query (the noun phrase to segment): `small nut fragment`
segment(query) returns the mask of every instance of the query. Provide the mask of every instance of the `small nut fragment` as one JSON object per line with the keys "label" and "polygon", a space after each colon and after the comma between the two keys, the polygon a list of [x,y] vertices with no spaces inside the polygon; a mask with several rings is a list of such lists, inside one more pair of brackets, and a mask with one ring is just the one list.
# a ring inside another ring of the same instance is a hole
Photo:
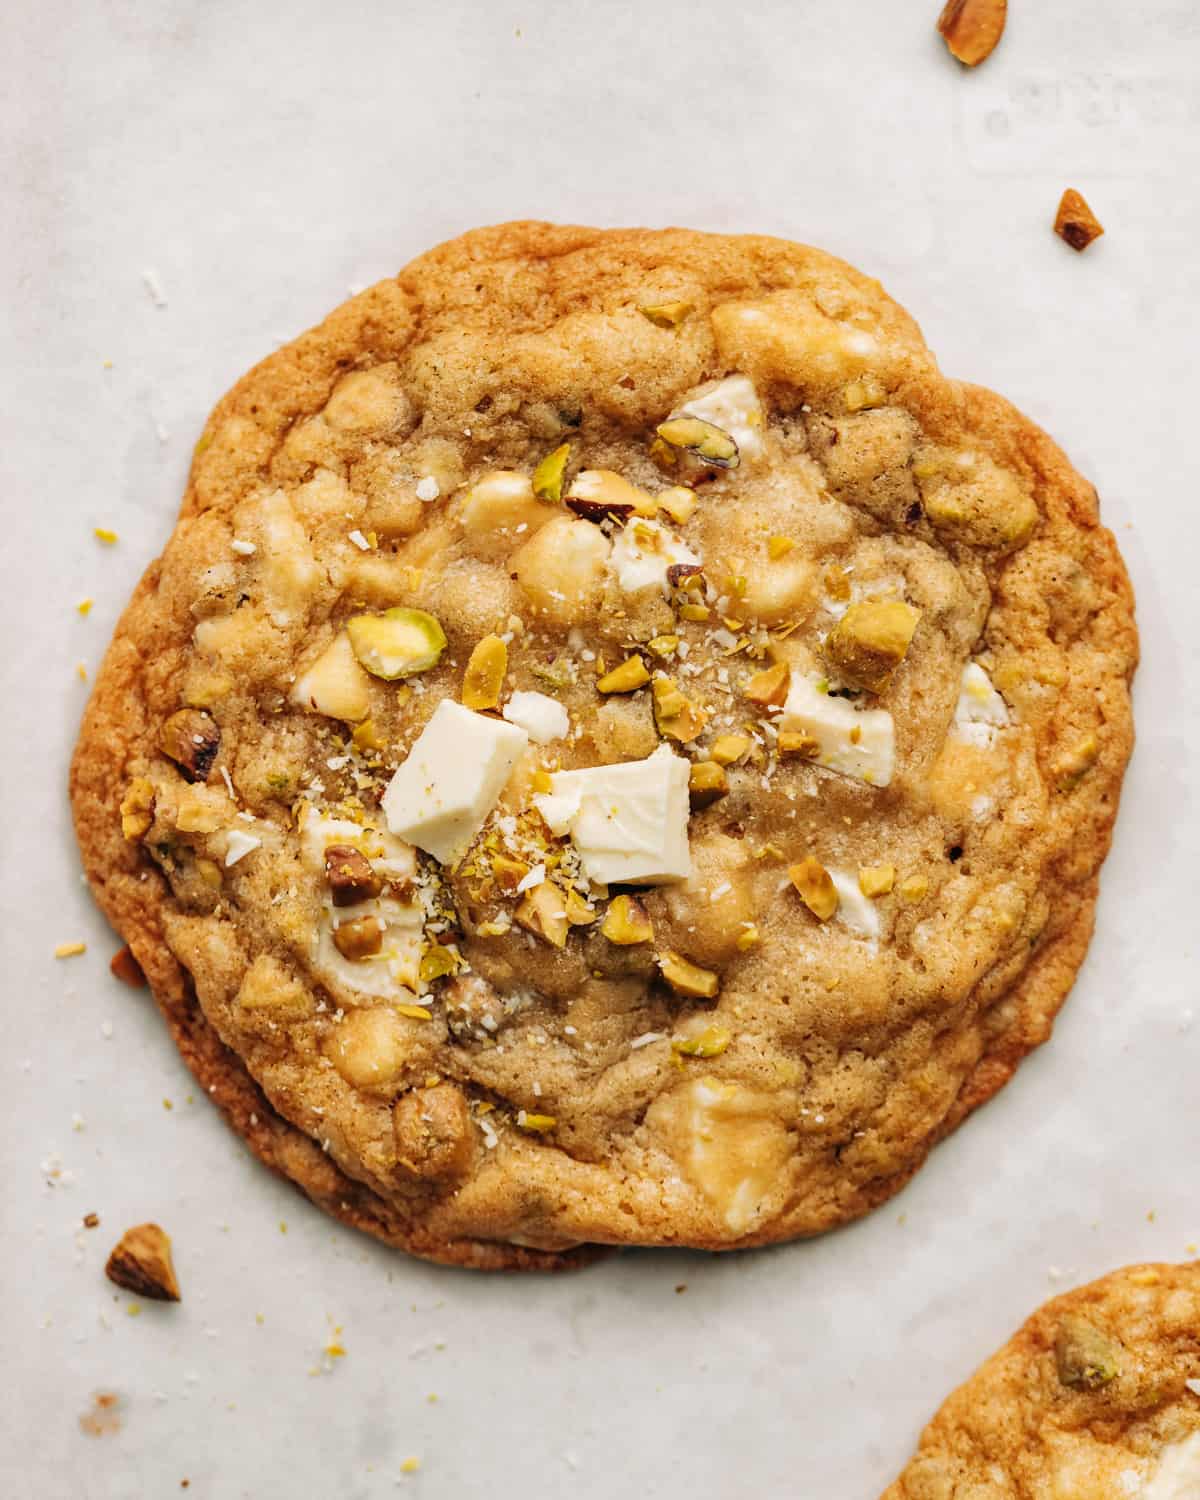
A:
{"label": "small nut fragment", "polygon": [[807,856],[804,860],[789,867],[788,874],[793,885],[810,911],[822,922],[829,920],[838,911],[839,895],[826,868],[814,856]]}
{"label": "small nut fragment", "polygon": [[787,695],[791,669],[786,661],[780,661],[756,674],[747,682],[742,694],[750,701],[763,706],[777,705],[782,704]]}
{"label": "small nut fragment", "polygon": [[664,676],[656,677],[652,685],[653,709],[656,727],[664,737],[672,738],[682,743],[690,743],[703,731],[708,719],[707,711],[686,697],[677,687],[673,680]]}
{"label": "small nut fragment", "polygon": [[1099,742],[1095,734],[1088,734],[1079,740],[1056,761],[1053,767],[1054,782],[1059,791],[1068,792],[1077,787],[1087,773],[1095,764],[1099,755]]}
{"label": "small nut fragment", "polygon": [[386,749],[387,743],[372,719],[368,718],[354,727],[351,738],[354,749],[361,754],[368,754]]}
{"label": "small nut fragment", "polygon": [[727,795],[729,791],[728,779],[724,767],[714,760],[693,763],[689,775],[689,798],[692,809],[697,810],[707,807]]}
{"label": "small nut fragment", "polygon": [[499,853],[493,855],[491,863],[493,875],[501,889],[510,893],[515,892],[519,884],[529,872],[530,866],[526,861]]}
{"label": "small nut fragment", "polygon": [[671,448],[688,451],[707,464],[726,469],[737,468],[739,461],[738,444],[730,435],[714,425],[699,418],[688,416],[681,416],[666,420],[656,428],[657,437]]}
{"label": "small nut fragment", "polygon": [[351,617],[346,623],[346,631],[355,655],[363,667],[374,676],[390,681],[427,671],[437,663],[446,645],[446,638],[440,622],[424,610],[397,606],[380,614],[364,614]]}
{"label": "small nut fragment", "polygon": [[215,760],[220,746],[220,731],[212,716],[203,710],[186,708],[173,713],[163,724],[159,734],[159,747],[167,757],[176,763],[188,782],[206,781]]}
{"label": "small nut fragment", "polygon": [[182,1297],[173,1265],[170,1239],[158,1224],[146,1223],[131,1228],[124,1233],[110,1254],[105,1269],[107,1277],[117,1285],[139,1296],[154,1300],[178,1302]]}
{"label": "small nut fragment", "polygon": [[717,1024],[713,1024],[694,1036],[674,1038],[671,1043],[672,1051],[679,1055],[702,1058],[713,1058],[725,1052],[729,1046],[732,1038],[727,1028]]}
{"label": "small nut fragment", "polygon": [[553,1130],[557,1125],[557,1117],[546,1114],[533,1113],[520,1109],[516,1117],[516,1124],[523,1131],[534,1134],[544,1134]]}
{"label": "small nut fragment", "polygon": [[698,503],[698,498],[694,490],[685,486],[674,486],[659,492],[653,497],[657,507],[678,525],[684,525],[694,512]]}
{"label": "small nut fragment", "polygon": [[650,679],[650,674],[641,656],[635,655],[628,658],[618,666],[601,677],[597,682],[597,689],[601,694],[624,693],[631,692],[645,685]]}
{"label": "small nut fragment", "polygon": [[686,997],[710,999],[716,997],[720,982],[718,974],[693,964],[674,951],[668,951],[658,956],[657,961],[662,977],[675,992]]}
{"label": "small nut fragment", "polygon": [[600,929],[601,933],[611,942],[617,945],[627,946],[652,941],[654,934],[652,921],[644,905],[633,896],[623,894],[613,898]]}
{"label": "small nut fragment", "polygon": [[676,328],[693,312],[694,304],[689,301],[674,301],[640,306],[638,311],[652,323],[661,327]]}
{"label": "small nut fragment", "polygon": [[571,888],[567,891],[565,901],[565,909],[568,922],[571,926],[584,926],[592,924],[597,920],[598,914],[597,910],[586,901],[575,889]]}
{"label": "small nut fragment", "polygon": [[793,550],[796,544],[793,538],[780,534],[768,537],[767,548],[768,556],[773,561],[779,560]]}
{"label": "small nut fragment", "polygon": [[894,886],[896,873],[894,865],[885,864],[877,866],[861,866],[858,872],[858,882],[861,892],[869,898],[874,898],[891,892]]}
{"label": "small nut fragment", "polygon": [[324,860],[326,878],[331,890],[333,904],[339,908],[377,897],[381,889],[381,882],[366,857],[356,848],[346,845],[331,845],[325,849]]}
{"label": "small nut fragment", "polygon": [[825,569],[823,580],[826,593],[829,599],[835,602],[847,602],[851,596],[851,586],[850,579],[846,571],[840,565],[832,564]]}
{"label": "small nut fragment", "polygon": [[346,959],[354,961],[367,959],[381,951],[385,924],[375,915],[366,915],[340,924],[332,930],[332,940],[336,948]]}
{"label": "small nut fragment", "polygon": [[419,967],[419,977],[424,984],[431,984],[436,980],[457,973],[460,966],[460,959],[455,951],[443,944],[434,943],[421,956]]}
{"label": "small nut fragment", "polygon": [[879,692],[883,690],[907,652],[920,617],[920,611],[897,599],[853,604],[825,639],[824,654],[832,670],[849,686]]}
{"label": "small nut fragment", "polygon": [[704,579],[703,564],[675,563],[667,567],[667,582],[671,589],[689,592],[697,590],[702,586]]}
{"label": "small nut fragment", "polygon": [[135,842],[141,839],[152,825],[156,794],[154,786],[147,778],[137,777],[130,782],[120,806],[122,834],[127,841]]}
{"label": "small nut fragment", "polygon": [[464,1176],[469,1169],[474,1155],[473,1134],[468,1103],[462,1091],[454,1084],[442,1082],[434,1085],[412,1089],[401,1096],[394,1106],[393,1119],[397,1161],[404,1169],[424,1180],[448,1180]]}
{"label": "small nut fragment", "polygon": [[561,500],[565,473],[570,456],[570,443],[563,443],[543,458],[535,468],[532,478],[532,489],[536,498],[544,502],[556,503]]}
{"label": "small nut fragment", "polygon": [[142,988],[146,986],[146,977],[140,965],[134,956],[130,947],[126,945],[115,952],[110,962],[110,972],[119,980],[133,988]]}
{"label": "small nut fragment", "polygon": [[777,736],[776,747],[778,755],[782,758],[796,757],[810,759],[818,754],[820,747],[819,741],[813,736],[802,730],[781,730]]}
{"label": "small nut fragment", "polygon": [[564,948],[570,926],[562,893],[551,881],[546,881],[526,892],[514,915],[517,923],[550,945],[559,948]]}
{"label": "small nut fragment", "polygon": [[1007,12],[1007,0],[948,0],[937,21],[937,29],[943,37],[951,54],[963,64],[973,67],[984,61],[996,47],[1004,30]]}
{"label": "small nut fragment", "polygon": [[711,760],[722,766],[728,766],[740,761],[749,750],[752,742],[748,736],[740,734],[726,734],[718,737],[710,747],[709,754]]}
{"label": "small nut fragment", "polygon": [[461,698],[463,705],[474,710],[495,709],[499,703],[507,667],[507,644],[499,636],[491,634],[482,638],[474,647],[465,670]]}
{"label": "small nut fragment", "polygon": [[655,517],[658,507],[654,497],[613,470],[591,469],[578,472],[568,489],[565,502],[568,509],[582,518],[597,524],[610,518],[622,523],[634,514],[647,518]]}
{"label": "small nut fragment", "polygon": [[1056,1368],[1060,1382],[1072,1389],[1094,1391],[1109,1383],[1119,1374],[1119,1346],[1086,1319],[1078,1315],[1066,1314],[1060,1323],[1056,1334],[1054,1349]]}
{"label": "small nut fragment", "polygon": [[1054,230],[1074,251],[1081,252],[1104,233],[1103,227],[1084,198],[1077,190],[1068,188],[1063,194],[1059,203],[1054,224]]}
{"label": "small nut fragment", "polygon": [[913,875],[906,878],[898,888],[898,894],[903,901],[909,904],[919,904],[928,893],[929,881],[927,877],[922,875]]}
{"label": "small nut fragment", "polygon": [[736,938],[736,946],[739,952],[749,952],[761,942],[761,933],[756,924],[751,922],[746,925]]}

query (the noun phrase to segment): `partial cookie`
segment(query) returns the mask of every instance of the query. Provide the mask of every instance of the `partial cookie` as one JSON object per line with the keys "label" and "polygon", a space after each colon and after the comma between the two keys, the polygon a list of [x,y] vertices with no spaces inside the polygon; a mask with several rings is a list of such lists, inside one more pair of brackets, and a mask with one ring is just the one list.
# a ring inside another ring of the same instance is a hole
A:
{"label": "partial cookie", "polygon": [[1128,691],[1137,651],[1130,586],[1089,486],[1045,436],[996,395],[943,379],[912,321],[872,281],[820,252],[776,240],[514,224],[463,236],[358,297],[250,373],[218,406],[201,437],[177,529],[123,616],[89,705],[72,770],[72,798],[88,879],[147,975],[191,1065],[257,1151],[328,1208],[419,1254],[474,1264],[552,1264],[579,1243],[744,1247],[822,1231],[883,1202],[1048,1033],[1083,955],[1132,735]]}
{"label": "partial cookie", "polygon": [[1200,1263],[1129,1267],[1051,1301],[1030,1318],[1011,1341],[948,1399],[923,1434],[917,1454],[882,1500],[1186,1500],[1200,1494]]}

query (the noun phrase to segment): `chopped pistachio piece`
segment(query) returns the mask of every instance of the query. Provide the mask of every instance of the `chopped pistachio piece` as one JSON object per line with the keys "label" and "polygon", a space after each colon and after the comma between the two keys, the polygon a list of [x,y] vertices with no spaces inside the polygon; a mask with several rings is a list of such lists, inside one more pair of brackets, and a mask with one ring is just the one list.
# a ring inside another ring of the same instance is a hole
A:
{"label": "chopped pistachio piece", "polygon": [[334,906],[343,907],[377,897],[382,887],[381,880],[361,851],[349,845],[330,845],[324,851],[325,874]]}
{"label": "chopped pistachio piece", "polygon": [[189,782],[206,781],[217,755],[220,744],[220,731],[214,719],[205,710],[181,709],[174,713],[164,722],[159,735],[159,748],[175,763]]}
{"label": "chopped pistachio piece", "polygon": [[749,750],[752,742],[748,736],[741,734],[723,734],[715,740],[709,750],[709,758],[721,766],[730,766],[741,760]]}
{"label": "chopped pistachio piece", "polygon": [[644,905],[633,896],[623,894],[616,897],[611,902],[600,929],[603,936],[616,945],[627,946],[653,941],[654,932],[652,921]]}
{"label": "chopped pistachio piece", "polygon": [[731,1033],[723,1026],[713,1023],[697,1035],[674,1038],[671,1044],[673,1052],[683,1056],[703,1058],[712,1058],[720,1055],[726,1051],[731,1041]]}
{"label": "chopped pistachio piece", "polygon": [[551,882],[545,882],[526,892],[514,915],[518,924],[551,946],[561,948],[565,946],[569,925],[566,908],[561,891]]}
{"label": "chopped pistachio piece", "polygon": [[858,882],[861,893],[871,899],[891,892],[895,883],[896,871],[894,865],[885,864],[877,866],[861,866],[858,872]]}
{"label": "chopped pistachio piece", "polygon": [[332,930],[332,942],[339,952],[350,961],[368,959],[381,951],[385,927],[379,916],[367,915],[340,924]]}
{"label": "chopped pistachio piece", "polygon": [[674,486],[660,492],[654,496],[658,509],[664,513],[677,525],[684,525],[694,512],[698,503],[698,498],[695,491],[685,486]]}
{"label": "chopped pistachio piece", "polygon": [[386,748],[386,742],[372,719],[368,718],[356,726],[352,734],[351,739],[354,749],[363,754],[375,751],[380,751]]}
{"label": "chopped pistachio piece", "polygon": [[810,911],[822,922],[829,920],[837,911],[839,903],[838,891],[827,869],[814,856],[808,856],[803,860],[789,867],[788,874],[793,885]]}
{"label": "chopped pistachio piece", "polygon": [[679,644],[679,636],[672,634],[667,634],[652,638],[647,644],[648,649],[655,655],[665,658],[670,656],[677,648]]}
{"label": "chopped pistachio piece", "polygon": [[446,638],[440,622],[432,615],[422,610],[406,607],[396,607],[379,614],[364,614],[351,617],[345,625],[354,654],[363,667],[374,676],[389,681],[427,671],[437,663],[446,645]]}
{"label": "chopped pistachio piece", "polygon": [[156,795],[154,786],[147,778],[137,777],[130,782],[120,806],[121,826],[124,839],[131,842],[139,841],[149,829],[152,823]]}
{"label": "chopped pistachio piece", "polygon": [[559,502],[562,497],[565,472],[570,456],[570,443],[563,443],[543,458],[535,468],[532,478],[532,487],[535,497],[540,500],[553,503]]}
{"label": "chopped pistachio piece", "polygon": [[824,641],[824,654],[832,670],[849,686],[881,692],[907,653],[921,613],[901,600],[885,600],[853,604]]}
{"label": "chopped pistachio piece", "polygon": [[739,951],[744,952],[750,951],[761,942],[761,934],[756,924],[748,923],[736,939],[736,946]]}
{"label": "chopped pistachio piece", "polygon": [[1056,761],[1053,770],[1056,785],[1060,791],[1066,792],[1073,790],[1097,761],[1099,754],[1099,743],[1095,734],[1088,734],[1077,742]]}
{"label": "chopped pistachio piece", "polygon": [[568,922],[571,926],[583,926],[592,924],[597,920],[598,914],[597,910],[586,901],[575,889],[571,888],[567,891],[565,901],[565,909]]}
{"label": "chopped pistachio piece", "polygon": [[782,558],[792,551],[796,545],[793,539],[784,535],[773,535],[768,539],[767,546],[768,556],[773,562]]}
{"label": "chopped pistachio piece", "polygon": [[645,685],[650,679],[650,674],[641,656],[635,655],[628,658],[618,666],[601,677],[597,683],[597,690],[602,694],[625,693],[631,692]]}
{"label": "chopped pistachio piece", "polygon": [[928,895],[929,884],[928,878],[922,875],[914,875],[906,878],[898,888],[898,893],[901,899],[909,904],[918,904]]}
{"label": "chopped pistachio piece", "polygon": [[672,679],[662,676],[655,678],[652,686],[653,706],[656,726],[660,734],[683,743],[690,743],[702,732],[708,718],[707,711],[687,698],[676,686]]}
{"label": "chopped pistachio piece", "polygon": [[728,794],[729,790],[728,779],[723,766],[712,760],[692,764],[689,776],[689,794],[690,804],[694,811],[707,807]]}
{"label": "chopped pistachio piece", "polygon": [[519,884],[530,871],[529,863],[497,852],[492,858],[491,863],[492,871],[498,885],[506,892],[515,892]]}
{"label": "chopped pistachio piece", "polygon": [[710,999],[716,996],[720,983],[718,974],[693,964],[674,951],[668,951],[658,956],[658,965],[663,978],[675,992],[688,997]]}
{"label": "chopped pistachio piece", "polygon": [[495,709],[499,703],[507,667],[507,645],[499,636],[492,634],[482,638],[473,649],[465,671],[461,699],[464,706],[476,710]]}
{"label": "chopped pistachio piece", "polygon": [[533,1113],[520,1109],[515,1120],[519,1128],[526,1132],[534,1134],[544,1134],[553,1130],[557,1125],[557,1117],[546,1114]]}
{"label": "chopped pistachio piece", "polygon": [[1099,1389],[1114,1379],[1119,1374],[1119,1346],[1087,1320],[1079,1315],[1067,1314],[1062,1319],[1057,1330],[1054,1347],[1056,1370],[1061,1383],[1073,1389],[1092,1391]]}
{"label": "chopped pistachio piece", "polygon": [[880,381],[871,375],[866,375],[846,386],[843,392],[843,397],[847,410],[852,413],[877,407],[886,403],[887,393]]}
{"label": "chopped pistachio piece", "polygon": [[737,467],[739,460],[738,445],[730,435],[712,424],[697,417],[681,416],[666,420],[656,428],[657,436],[670,447],[690,452],[707,464],[730,469]]}
{"label": "chopped pistachio piece", "polygon": [[707,606],[700,604],[687,603],[680,606],[679,611],[680,618],[688,622],[697,623],[706,622],[710,616],[710,611]]}
{"label": "chopped pistachio piece", "polygon": [[420,959],[419,974],[421,981],[428,984],[435,980],[456,973],[460,965],[458,957],[450,948],[440,944],[435,944],[430,946]]}
{"label": "chopped pistachio piece", "polygon": [[787,661],[780,661],[756,674],[749,680],[742,694],[750,701],[763,706],[782,704],[787,695],[790,671]]}
{"label": "chopped pistachio piece", "polygon": [[802,730],[781,730],[778,735],[776,745],[777,751],[780,757],[814,758],[818,753],[820,748],[819,741],[813,736]]}
{"label": "chopped pistachio piece", "polygon": [[823,582],[825,591],[829,599],[839,604],[848,601],[851,596],[851,586],[848,574],[840,565],[832,564],[825,569]]}
{"label": "chopped pistachio piece", "polygon": [[691,301],[682,300],[639,306],[639,312],[651,322],[660,327],[673,328],[678,327],[694,309],[694,305]]}

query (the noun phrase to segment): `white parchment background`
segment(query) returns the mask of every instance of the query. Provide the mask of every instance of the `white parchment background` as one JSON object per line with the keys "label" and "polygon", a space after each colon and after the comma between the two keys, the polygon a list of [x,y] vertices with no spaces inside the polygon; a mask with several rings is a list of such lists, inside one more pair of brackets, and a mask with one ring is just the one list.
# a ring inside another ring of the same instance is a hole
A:
{"label": "white parchment background", "polygon": [[[0,1087],[4,1312],[0,1492],[33,1500],[130,1500],[187,1493],[199,1500],[275,1497],[780,1497],[874,1500],[942,1396],[1054,1289],[1141,1257],[1183,1258],[1200,1233],[1196,998],[1198,523],[1200,12],[1191,0],[1011,0],[1009,35],[977,74],[953,65],[931,29],[939,0],[438,3],[14,0],[5,7],[0,122],[0,275],[5,310],[0,417],[4,1030]],[[256,1166],[193,1087],[152,1007],[108,978],[109,937],[80,885],[64,795],[65,766],[85,694],[74,666],[95,667],[128,590],[169,533],[190,450],[210,403],[252,362],[366,283],[463,227],[518,216],[770,231],[822,245],[878,275],[918,317],[947,371],[996,386],[1044,424],[1097,484],[1136,581],[1145,657],[1136,692],[1140,735],[1090,957],[1051,1044],[933,1159],[909,1190],[870,1220],[820,1242],[722,1259],[640,1253],[563,1279],[487,1279],[421,1266],[337,1227]],[[149,1216],[174,1233],[185,1303],[131,1317],[101,1269],[117,1231]],[[1086,192],[1110,233],[1083,257],[1072,255],[1047,228],[1065,185]],[[76,1420],[101,1388],[122,1394],[122,1430],[85,1438]],[[310,1375],[335,1323],[348,1352],[331,1373]],[[56,942],[87,939],[87,956],[56,964]],[[116,549],[92,540],[96,523],[121,532]],[[142,279],[150,268],[167,298],[157,307]]]}

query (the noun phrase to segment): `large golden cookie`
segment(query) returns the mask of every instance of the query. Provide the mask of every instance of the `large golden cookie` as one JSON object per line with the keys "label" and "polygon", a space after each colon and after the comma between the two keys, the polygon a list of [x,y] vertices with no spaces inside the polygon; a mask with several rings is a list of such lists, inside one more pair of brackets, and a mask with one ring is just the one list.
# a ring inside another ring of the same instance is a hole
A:
{"label": "large golden cookie", "polygon": [[1132,735],[1128,689],[1137,651],[1130,586],[1092,490],[1049,439],[998,396],[942,378],[911,319],[870,280],[823,253],[779,240],[515,224],[467,234],[357,297],[247,375],[216,408],[200,440],[176,531],[124,613],[86,715],[71,775],[79,842],[97,899],[141,962],[190,1066],[256,1152],[332,1212],[422,1256],[485,1266],[560,1264],[589,1244],[755,1245],[826,1230],[882,1203],[1047,1034],[1084,954]]}

